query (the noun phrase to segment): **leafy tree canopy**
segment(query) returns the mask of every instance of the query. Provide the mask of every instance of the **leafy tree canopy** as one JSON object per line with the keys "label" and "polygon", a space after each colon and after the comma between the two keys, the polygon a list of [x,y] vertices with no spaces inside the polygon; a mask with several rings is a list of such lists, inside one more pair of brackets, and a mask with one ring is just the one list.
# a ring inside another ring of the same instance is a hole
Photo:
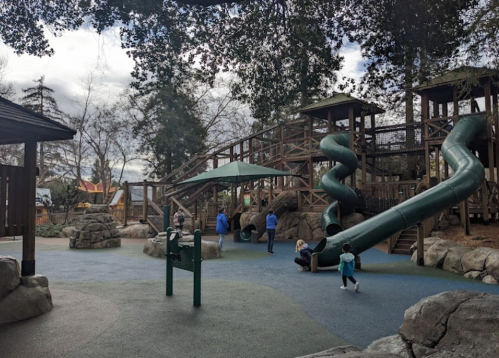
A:
{"label": "leafy tree canopy", "polygon": [[470,19],[464,13],[477,5],[477,0],[425,0],[408,2],[403,0],[335,0],[332,14],[337,20],[338,31],[342,31],[351,42],[360,43],[363,57],[367,60],[367,72],[363,81],[373,90],[379,90],[383,93],[393,93],[412,88],[415,81],[424,81],[430,76],[447,69],[467,35],[466,30]]}

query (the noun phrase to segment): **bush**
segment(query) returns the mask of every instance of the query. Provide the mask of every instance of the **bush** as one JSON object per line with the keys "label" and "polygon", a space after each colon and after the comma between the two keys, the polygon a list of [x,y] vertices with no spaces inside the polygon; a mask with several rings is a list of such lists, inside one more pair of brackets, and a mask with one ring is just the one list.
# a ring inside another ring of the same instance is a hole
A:
{"label": "bush", "polygon": [[72,226],[68,224],[66,225],[60,224],[56,224],[58,225],[37,225],[35,228],[35,236],[44,237],[60,237],[60,233],[65,227]]}

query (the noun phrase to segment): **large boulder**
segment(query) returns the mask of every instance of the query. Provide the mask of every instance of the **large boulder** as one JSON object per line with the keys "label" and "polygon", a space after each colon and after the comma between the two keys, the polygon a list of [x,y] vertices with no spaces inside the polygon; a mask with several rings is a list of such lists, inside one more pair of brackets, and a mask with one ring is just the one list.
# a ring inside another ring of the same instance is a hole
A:
{"label": "large boulder", "polygon": [[481,271],[485,270],[485,264],[486,260],[491,253],[491,249],[480,247],[482,248],[477,248],[471,251],[464,253],[461,259],[462,268],[465,273],[472,271]]}
{"label": "large boulder", "polygon": [[455,273],[464,273],[461,261],[461,258],[467,253],[474,250],[472,248],[464,246],[457,246],[449,249],[443,263],[442,268],[447,271]]}
{"label": "large boulder", "polygon": [[0,301],[19,286],[20,282],[20,267],[18,261],[14,257],[8,256],[0,256]]}
{"label": "large boulder", "polygon": [[362,351],[358,348],[354,346],[342,346],[333,348],[320,352],[298,357],[299,358],[356,358],[400,358],[400,356],[393,354],[385,352],[374,352]]}
{"label": "large boulder", "polygon": [[133,224],[125,226],[121,226],[117,228],[119,230],[121,239],[122,238],[148,238],[149,232],[149,225],[147,224],[143,224],[137,223],[139,224]]}
{"label": "large boulder", "polygon": [[[165,258],[166,252],[166,234],[167,233],[163,232],[158,234],[155,238],[148,239],[143,248],[143,253],[153,257],[161,258]],[[203,240],[201,240],[201,256],[203,260],[212,259],[221,257],[221,251],[218,242]],[[179,244],[193,246],[194,244],[194,235],[185,235],[179,240]]]}
{"label": "large boulder", "polygon": [[[400,329],[400,333],[412,351],[417,347],[419,352],[427,351],[431,353],[431,357],[469,357],[480,358],[499,357],[499,341],[497,337],[499,333],[499,312],[496,308],[499,304],[499,296],[483,293],[463,291],[450,291],[425,298],[407,310],[404,316],[404,321]],[[430,355],[414,355],[418,357],[425,357]]]}
{"label": "large boulder", "polygon": [[445,257],[451,248],[461,246],[450,240],[445,240],[439,239],[441,240],[436,240],[436,242],[428,248],[425,257],[424,255],[425,266],[436,267],[441,268],[443,265]]}
{"label": "large boulder", "polygon": [[[432,236],[430,237],[424,238],[424,253],[425,257],[428,250],[433,244],[439,240],[441,240],[440,237],[436,236]],[[411,246],[410,250],[412,253],[411,261],[415,263],[417,262],[417,242],[416,242]]]}
{"label": "large boulder", "polygon": [[64,227],[59,234],[59,237],[62,238],[68,238],[74,235],[75,226],[67,226],[69,227]]}
{"label": "large boulder", "polygon": [[488,274],[493,276],[496,280],[499,280],[499,250],[492,250],[491,248],[489,255],[486,260],[485,264],[485,268]]}
{"label": "large boulder", "polygon": [[48,287],[48,281],[46,277],[41,275],[25,276],[27,277],[20,276],[20,271],[19,264],[16,259],[8,256],[0,256],[0,324],[15,322],[37,316],[51,310],[53,306],[51,294]]}
{"label": "large boulder", "polygon": [[398,335],[394,335],[382,338],[372,342],[365,350],[365,352],[385,352],[393,354],[400,357],[407,358],[412,358],[407,354],[406,343],[402,339],[400,335],[396,334]]}

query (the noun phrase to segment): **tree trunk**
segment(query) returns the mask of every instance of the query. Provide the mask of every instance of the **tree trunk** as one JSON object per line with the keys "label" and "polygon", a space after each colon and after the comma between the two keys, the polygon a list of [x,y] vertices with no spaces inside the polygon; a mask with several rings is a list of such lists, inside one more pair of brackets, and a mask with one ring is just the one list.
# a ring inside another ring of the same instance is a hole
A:
{"label": "tree trunk", "polygon": [[271,208],[276,216],[276,217],[280,217],[282,214],[291,209],[296,209],[298,206],[298,192],[294,191],[287,191],[280,194],[266,207],[259,213],[253,217],[250,221],[240,232],[241,238],[246,241],[250,240],[252,235],[252,231],[256,231],[258,233],[257,236],[259,238],[265,233],[266,229],[266,216]]}

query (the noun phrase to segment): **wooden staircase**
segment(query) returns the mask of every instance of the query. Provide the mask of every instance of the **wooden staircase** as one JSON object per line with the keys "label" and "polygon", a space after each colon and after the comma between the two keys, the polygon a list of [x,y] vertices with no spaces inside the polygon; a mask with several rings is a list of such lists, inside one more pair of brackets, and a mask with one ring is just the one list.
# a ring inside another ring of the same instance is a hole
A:
{"label": "wooden staircase", "polygon": [[413,226],[408,228],[401,232],[391,252],[393,254],[397,254],[410,255],[412,254],[410,250],[411,246],[417,241],[417,226]]}

